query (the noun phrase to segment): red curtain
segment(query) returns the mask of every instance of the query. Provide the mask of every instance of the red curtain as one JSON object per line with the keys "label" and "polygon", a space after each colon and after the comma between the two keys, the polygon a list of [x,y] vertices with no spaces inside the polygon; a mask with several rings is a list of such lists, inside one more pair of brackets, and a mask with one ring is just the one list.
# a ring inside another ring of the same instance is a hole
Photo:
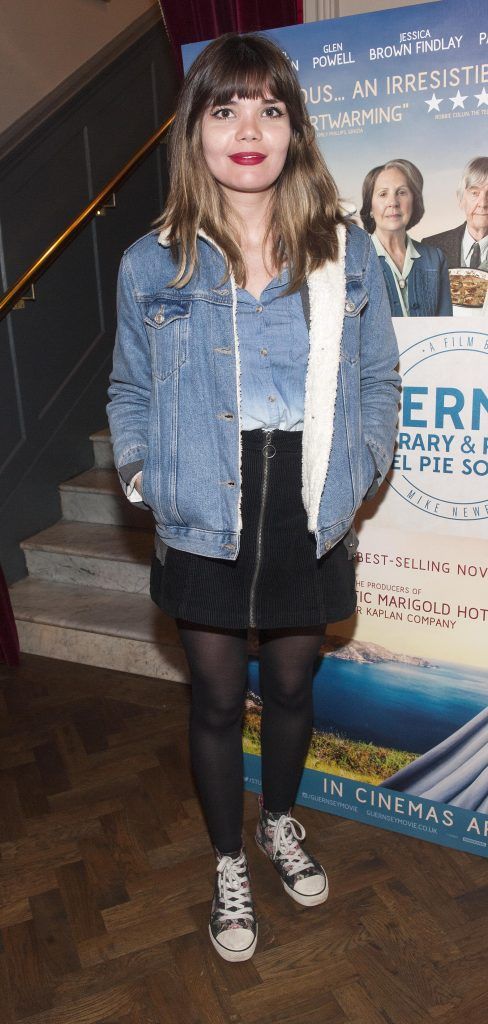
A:
{"label": "red curtain", "polygon": [[209,40],[229,31],[246,32],[256,31],[300,23],[303,19],[303,0],[159,0],[164,22],[180,68],[181,64],[180,46],[185,43]]}
{"label": "red curtain", "polygon": [[0,660],[11,666],[19,665],[19,643],[16,626],[11,606],[9,594],[7,586],[2,569],[0,568]]}

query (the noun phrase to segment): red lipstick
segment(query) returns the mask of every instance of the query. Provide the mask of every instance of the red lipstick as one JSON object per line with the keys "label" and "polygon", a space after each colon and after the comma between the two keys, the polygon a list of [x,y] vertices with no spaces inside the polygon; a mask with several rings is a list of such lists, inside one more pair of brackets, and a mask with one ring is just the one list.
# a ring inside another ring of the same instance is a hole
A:
{"label": "red lipstick", "polygon": [[243,165],[255,165],[262,162],[267,158],[264,154],[257,152],[251,152],[245,151],[232,154],[230,155],[230,159],[234,162]]}

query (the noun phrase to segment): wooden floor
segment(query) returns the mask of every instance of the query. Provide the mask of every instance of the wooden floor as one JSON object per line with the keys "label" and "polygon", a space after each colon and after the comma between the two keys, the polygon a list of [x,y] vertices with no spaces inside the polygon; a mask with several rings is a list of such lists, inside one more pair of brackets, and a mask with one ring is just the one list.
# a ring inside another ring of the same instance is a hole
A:
{"label": "wooden floor", "polygon": [[295,812],[306,827],[309,847],[329,867],[332,895],[323,907],[303,909],[287,897],[275,872],[253,842],[257,797],[246,795],[246,838],[260,929],[258,949],[252,961],[237,966],[224,963],[208,944],[207,927],[214,863],[189,772],[186,744],[188,692],[185,686],[26,655],[19,670],[0,667],[0,889],[0,1018],[3,1024],[219,1024],[409,1024],[485,1024],[488,1018],[488,961],[486,922],[488,890],[487,861],[300,807]]}

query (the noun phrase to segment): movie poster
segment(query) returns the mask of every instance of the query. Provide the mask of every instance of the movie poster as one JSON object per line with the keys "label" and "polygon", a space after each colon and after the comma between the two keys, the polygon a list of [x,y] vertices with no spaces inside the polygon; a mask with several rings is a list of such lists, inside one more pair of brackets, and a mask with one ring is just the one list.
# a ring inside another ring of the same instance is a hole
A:
{"label": "movie poster", "polygon": [[465,236],[466,223],[485,223],[487,198],[485,181],[480,199],[478,188],[457,190],[468,161],[488,157],[488,28],[485,3],[475,0],[462,5],[452,0],[436,3],[314,23],[270,33],[286,51],[297,70],[317,138],[340,190],[347,210],[360,212],[363,182],[371,169],[399,157],[407,160],[420,170],[423,180],[422,197],[426,212],[410,231],[415,243],[425,241],[441,249],[448,265],[455,316],[488,313],[488,229],[478,255],[474,259]]}
{"label": "movie poster", "polygon": [[[359,223],[364,179],[372,169],[398,158],[417,168],[423,178],[422,199],[425,211],[409,232],[413,244],[432,246],[445,260],[450,308],[439,315],[394,316],[404,386],[394,467],[374,502],[364,505],[358,525],[360,545],[357,558],[357,615],[329,630],[315,681],[314,733],[296,802],[483,856],[488,856],[488,89],[488,24],[484,2],[441,2],[309,24],[270,32],[296,67],[319,142],[349,214]],[[255,791],[260,785],[259,733],[260,701],[258,661],[252,657],[244,738],[246,785]],[[188,65],[203,44],[185,47]]]}
{"label": "movie poster", "polygon": [[[395,322],[400,344],[403,395],[396,455],[388,480],[373,503],[364,505],[358,526],[360,542],[357,564],[358,609],[355,618],[331,627],[315,682],[315,729],[297,802],[486,856],[488,837],[488,401],[487,391],[488,335],[486,320],[406,319]],[[252,661],[245,742],[247,771],[253,788],[257,788],[256,757],[260,699],[257,661]]]}

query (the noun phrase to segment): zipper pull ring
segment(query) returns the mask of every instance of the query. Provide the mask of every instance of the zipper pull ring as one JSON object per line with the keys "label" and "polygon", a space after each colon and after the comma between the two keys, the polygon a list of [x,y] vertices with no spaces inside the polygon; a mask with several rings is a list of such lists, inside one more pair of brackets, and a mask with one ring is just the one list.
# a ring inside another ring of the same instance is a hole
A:
{"label": "zipper pull ring", "polygon": [[274,457],[276,453],[276,448],[271,442],[273,431],[266,431],[265,438],[265,444],[263,447],[263,454],[266,459],[270,459]]}

